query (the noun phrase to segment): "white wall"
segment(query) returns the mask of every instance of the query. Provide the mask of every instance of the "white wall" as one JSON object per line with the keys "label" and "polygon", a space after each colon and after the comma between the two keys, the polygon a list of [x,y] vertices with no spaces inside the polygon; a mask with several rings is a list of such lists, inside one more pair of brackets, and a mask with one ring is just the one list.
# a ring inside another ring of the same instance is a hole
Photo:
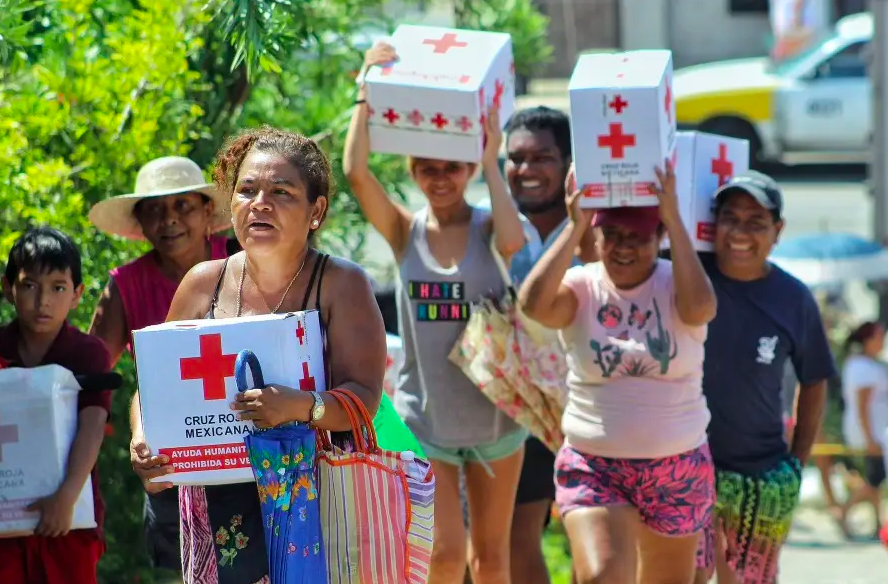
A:
{"label": "white wall", "polygon": [[624,49],[669,48],[673,51],[674,66],[679,67],[717,60],[766,55],[770,26],[767,14],[730,14],[727,0],[620,0],[621,40]]}

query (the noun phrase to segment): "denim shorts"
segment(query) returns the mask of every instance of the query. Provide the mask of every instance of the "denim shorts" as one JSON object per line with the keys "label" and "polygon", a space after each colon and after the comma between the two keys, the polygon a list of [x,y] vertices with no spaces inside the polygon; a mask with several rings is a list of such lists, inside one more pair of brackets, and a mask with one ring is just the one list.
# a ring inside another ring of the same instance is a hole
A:
{"label": "denim shorts", "polygon": [[503,436],[495,442],[468,447],[445,448],[422,442],[420,442],[428,459],[437,461],[459,467],[463,467],[467,463],[477,463],[487,467],[487,463],[506,458],[519,451],[524,444],[529,434],[526,430],[521,429]]}

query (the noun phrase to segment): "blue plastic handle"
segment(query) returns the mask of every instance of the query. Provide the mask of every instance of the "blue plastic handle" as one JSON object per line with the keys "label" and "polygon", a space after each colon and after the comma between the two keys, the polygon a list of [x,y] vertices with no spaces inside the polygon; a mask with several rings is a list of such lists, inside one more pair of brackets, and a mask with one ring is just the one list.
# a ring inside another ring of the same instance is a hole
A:
{"label": "blue plastic handle", "polygon": [[[251,350],[243,350],[238,353],[235,364],[235,378],[237,387],[239,392],[243,392],[249,389],[266,387],[265,384],[260,364],[257,356]],[[253,387],[248,387],[247,374],[248,369],[250,371],[253,381]]]}

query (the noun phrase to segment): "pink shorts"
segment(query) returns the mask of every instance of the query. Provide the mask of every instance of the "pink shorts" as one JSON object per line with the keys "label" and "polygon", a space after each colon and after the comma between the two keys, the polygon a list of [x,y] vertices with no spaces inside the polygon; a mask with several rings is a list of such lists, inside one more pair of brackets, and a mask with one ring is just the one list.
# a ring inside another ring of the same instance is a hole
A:
{"label": "pink shorts", "polygon": [[709,524],[715,500],[715,480],[714,467],[708,445],[673,456],[656,459],[613,459],[587,455],[565,445],[560,450],[556,459],[556,499],[561,515],[568,515],[573,509],[622,505],[630,505],[638,509],[644,524],[662,535],[683,536],[701,532]]}

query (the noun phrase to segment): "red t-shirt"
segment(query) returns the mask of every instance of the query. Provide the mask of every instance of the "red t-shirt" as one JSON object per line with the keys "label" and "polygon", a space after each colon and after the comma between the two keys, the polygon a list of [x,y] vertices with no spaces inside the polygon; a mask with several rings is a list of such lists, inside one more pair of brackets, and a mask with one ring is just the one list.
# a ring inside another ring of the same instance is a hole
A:
{"label": "red t-shirt", "polygon": [[[71,371],[76,375],[103,373],[111,371],[110,355],[103,341],[80,331],[66,322],[48,351],[40,365],[59,365]],[[18,350],[20,330],[17,320],[0,327],[0,367],[23,367]],[[108,412],[110,418],[112,391],[81,391],[78,396],[78,411],[91,406],[100,407]],[[91,472],[97,528],[97,533],[101,536],[105,513],[105,506],[99,490],[99,479],[96,465]]]}

